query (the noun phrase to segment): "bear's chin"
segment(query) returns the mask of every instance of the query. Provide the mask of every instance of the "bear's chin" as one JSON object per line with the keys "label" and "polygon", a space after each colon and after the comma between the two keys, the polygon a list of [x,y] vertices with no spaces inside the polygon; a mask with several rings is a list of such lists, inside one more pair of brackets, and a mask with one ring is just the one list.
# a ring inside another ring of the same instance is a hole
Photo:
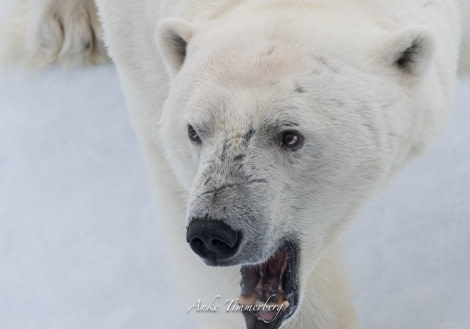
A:
{"label": "bear's chin", "polygon": [[298,281],[298,248],[296,243],[286,240],[281,243],[279,247],[267,261],[263,263],[255,265],[245,265],[241,267],[241,295],[238,302],[244,316],[246,323],[248,329],[277,329],[289,318],[294,314],[298,306],[299,296],[298,290],[299,286]]}

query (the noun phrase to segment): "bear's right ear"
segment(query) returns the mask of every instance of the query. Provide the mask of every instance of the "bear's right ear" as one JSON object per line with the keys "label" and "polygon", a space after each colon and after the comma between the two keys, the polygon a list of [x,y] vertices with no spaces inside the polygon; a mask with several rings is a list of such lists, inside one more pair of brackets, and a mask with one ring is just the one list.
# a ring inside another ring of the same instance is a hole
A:
{"label": "bear's right ear", "polygon": [[170,18],[161,22],[157,30],[157,42],[167,67],[171,76],[174,76],[181,68],[185,60],[186,56],[187,45],[193,34],[193,29],[189,22],[178,18]]}

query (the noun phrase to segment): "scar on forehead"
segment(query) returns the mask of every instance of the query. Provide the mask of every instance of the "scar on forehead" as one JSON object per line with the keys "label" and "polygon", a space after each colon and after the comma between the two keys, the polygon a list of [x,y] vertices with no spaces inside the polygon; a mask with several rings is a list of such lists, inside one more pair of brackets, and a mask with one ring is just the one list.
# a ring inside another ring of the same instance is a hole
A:
{"label": "scar on forehead", "polygon": [[295,88],[294,90],[298,93],[303,93],[305,92],[305,88],[297,83],[295,84]]}
{"label": "scar on forehead", "polygon": [[271,55],[274,51],[275,47],[273,45],[269,47],[268,48],[265,53],[266,57],[267,56]]}
{"label": "scar on forehead", "polygon": [[327,69],[332,72],[336,73],[340,72],[338,70],[329,60],[322,56],[316,55],[312,55],[311,58],[317,62],[322,65]]}

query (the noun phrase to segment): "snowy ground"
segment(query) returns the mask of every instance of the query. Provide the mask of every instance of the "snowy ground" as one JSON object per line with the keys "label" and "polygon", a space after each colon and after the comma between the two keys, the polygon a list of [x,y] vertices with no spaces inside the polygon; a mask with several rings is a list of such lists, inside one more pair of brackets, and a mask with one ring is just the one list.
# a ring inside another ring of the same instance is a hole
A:
{"label": "snowy ground", "polygon": [[[142,165],[134,136],[129,124],[114,67],[108,66],[64,73],[56,67],[32,76],[25,76],[13,69],[0,79],[0,329],[170,329],[195,328],[185,311],[189,305],[180,305],[172,298],[171,279],[166,272],[167,256],[165,247],[158,242],[159,234]],[[455,107],[445,132],[429,152],[406,168],[387,190],[373,200],[360,216],[345,239],[349,266],[356,289],[355,298],[363,329],[470,329],[470,81],[459,85]]]}

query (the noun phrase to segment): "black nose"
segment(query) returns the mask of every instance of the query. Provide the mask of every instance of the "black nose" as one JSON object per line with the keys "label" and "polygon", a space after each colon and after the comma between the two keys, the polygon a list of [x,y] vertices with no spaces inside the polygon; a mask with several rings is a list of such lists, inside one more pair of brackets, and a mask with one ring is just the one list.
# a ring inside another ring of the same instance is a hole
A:
{"label": "black nose", "polygon": [[186,237],[187,241],[194,252],[201,257],[207,260],[209,264],[218,265],[220,261],[228,258],[232,256],[237,252],[241,238],[241,234],[235,231],[228,225],[219,220],[193,219],[187,229],[187,233]]}

